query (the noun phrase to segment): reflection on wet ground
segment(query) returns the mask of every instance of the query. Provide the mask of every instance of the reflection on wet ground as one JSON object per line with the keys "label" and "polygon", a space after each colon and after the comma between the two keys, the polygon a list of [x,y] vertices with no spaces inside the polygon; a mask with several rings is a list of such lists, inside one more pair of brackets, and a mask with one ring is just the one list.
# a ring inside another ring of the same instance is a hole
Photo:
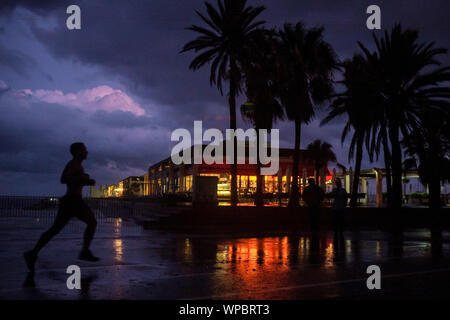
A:
{"label": "reflection on wet ground", "polygon": [[[448,285],[450,278],[450,233],[444,231],[438,235],[427,230],[408,230],[399,235],[373,231],[348,232],[337,234],[330,232],[308,233],[292,233],[268,236],[243,235],[236,237],[216,235],[191,235],[143,230],[131,221],[111,218],[104,220],[99,224],[92,250],[103,259],[98,264],[76,260],[82,241],[83,224],[75,220],[43,250],[39,258],[35,277],[28,277],[22,258],[22,252],[32,247],[42,231],[48,227],[48,221],[25,218],[0,218],[1,261],[0,274],[0,299],[7,299],[275,299],[358,298],[375,298],[446,297],[450,296]],[[69,290],[66,286],[66,267],[72,264],[80,265],[82,272],[82,290]],[[382,273],[382,290],[371,291],[366,288],[367,267],[373,264],[380,265]]]}

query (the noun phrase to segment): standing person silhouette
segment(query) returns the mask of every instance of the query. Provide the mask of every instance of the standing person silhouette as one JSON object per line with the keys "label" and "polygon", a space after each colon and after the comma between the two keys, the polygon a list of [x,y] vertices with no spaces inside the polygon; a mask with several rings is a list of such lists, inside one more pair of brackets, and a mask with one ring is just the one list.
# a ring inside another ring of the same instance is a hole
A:
{"label": "standing person silhouette", "polygon": [[308,210],[311,228],[314,231],[316,231],[318,226],[318,222],[321,204],[324,198],[324,193],[322,189],[315,184],[315,179],[311,178],[308,181],[308,186],[304,189],[302,197],[308,206]]}
{"label": "standing person silhouette", "polygon": [[82,190],[83,186],[90,186],[95,185],[95,180],[90,179],[89,175],[85,173],[81,163],[87,158],[88,152],[84,144],[80,142],[71,144],[70,149],[73,159],[69,161],[64,170],[61,177],[61,183],[67,185],[67,189],[66,193],[60,200],[58,212],[53,224],[47,231],[42,234],[35,247],[31,250],[24,253],[25,262],[30,272],[34,272],[35,264],[40,250],[56,235],[64,228],[71,218],[76,217],[87,224],[84,234],[84,240],[83,247],[79,255],[79,259],[94,262],[100,259],[94,256],[88,248],[93,238],[95,231],[97,222],[93,213],[82,198]]}
{"label": "standing person silhouette", "polygon": [[330,196],[333,200],[332,209],[333,215],[334,227],[336,232],[343,232],[344,224],[344,212],[347,205],[348,195],[346,191],[342,186],[341,180],[338,177],[335,182],[336,187],[331,192]]}

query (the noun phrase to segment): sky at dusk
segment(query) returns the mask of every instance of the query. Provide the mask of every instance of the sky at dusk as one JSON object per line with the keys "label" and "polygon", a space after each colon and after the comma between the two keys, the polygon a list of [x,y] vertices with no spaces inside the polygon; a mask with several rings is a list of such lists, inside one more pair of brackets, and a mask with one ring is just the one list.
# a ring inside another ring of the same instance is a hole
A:
{"label": "sky at dusk", "polygon": [[[65,1],[20,1],[0,0],[0,194],[35,195],[60,195],[65,187],[59,183],[59,177],[65,164],[70,158],[69,147],[72,142],[84,141],[89,149],[89,156],[85,164],[86,171],[101,184],[112,184],[128,176],[144,174],[150,165],[168,157],[174,144],[170,142],[171,132],[177,128],[193,129],[193,120],[203,120],[203,127],[225,129],[229,123],[227,99],[209,85],[209,67],[193,72],[187,68],[195,53],[179,53],[185,43],[197,35],[183,28],[201,22],[194,10],[205,11],[203,1],[191,0],[179,0],[117,1],[113,0]],[[261,16],[268,27],[303,21],[308,27],[325,26],[325,40],[332,44],[341,60],[351,57],[358,49],[357,40],[372,48],[371,30],[366,29],[366,8],[373,3],[381,6],[382,30],[375,32],[379,35],[398,21],[405,27],[419,29],[421,41],[435,41],[439,47],[450,48],[450,1],[397,0],[381,1],[324,0],[306,1],[302,0],[256,1],[248,0],[248,5],[264,5],[266,9]],[[339,163],[349,166],[354,164],[348,162],[348,140],[342,146],[340,140],[344,118],[320,128],[325,111],[318,111],[316,119],[302,130],[302,149],[315,139],[322,139],[332,144]],[[68,30],[66,26],[66,7],[75,3],[81,7],[81,30]],[[294,128],[291,122],[276,123],[276,127],[280,129],[280,146],[293,148]],[[362,168],[382,166],[382,161],[371,164],[365,157]],[[249,124],[242,122],[238,111],[238,127],[248,128]],[[443,64],[450,64],[448,54],[442,57]],[[245,100],[240,96],[238,106]]]}

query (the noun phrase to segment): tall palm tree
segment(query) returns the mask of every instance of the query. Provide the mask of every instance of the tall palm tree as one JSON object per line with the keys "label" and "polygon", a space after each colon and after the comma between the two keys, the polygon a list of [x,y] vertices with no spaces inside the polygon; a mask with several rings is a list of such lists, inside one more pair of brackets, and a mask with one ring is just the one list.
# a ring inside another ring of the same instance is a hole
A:
{"label": "tall palm tree", "polygon": [[[373,120],[366,124],[372,127],[372,138],[367,150],[371,162],[376,154],[376,160],[378,160],[382,146],[386,175],[387,203],[391,204],[392,192],[391,157],[391,152],[389,144],[386,110],[382,93],[382,82],[380,82],[380,71],[382,68],[377,54],[369,52],[359,41],[358,43],[363,52],[363,59],[365,59],[366,67],[368,70],[363,71],[362,75],[366,77],[366,85],[368,85],[366,94],[370,94],[370,99],[366,96],[366,100],[370,105],[370,116],[367,114],[365,118]],[[352,202],[356,204],[356,200],[353,200]]]}
{"label": "tall palm tree", "polygon": [[298,170],[300,159],[301,125],[309,123],[313,119],[315,112],[315,107],[326,100],[333,91],[333,71],[337,69],[337,58],[332,46],[323,40],[323,28],[316,28],[306,29],[300,21],[296,25],[286,24],[279,32],[280,41],[279,45],[278,78],[280,99],[286,111],[287,118],[295,123],[295,138],[292,183],[289,206],[294,207],[299,205]]}
{"label": "tall palm tree", "polygon": [[[230,118],[230,129],[236,130],[236,96],[240,93],[242,76],[241,69],[241,62],[246,58],[248,41],[256,30],[258,26],[262,25],[265,21],[254,21],[257,17],[265,8],[262,6],[255,7],[246,5],[246,0],[218,0],[217,5],[218,9],[214,8],[210,3],[205,2],[207,16],[197,11],[196,12],[203,22],[207,24],[208,28],[194,25],[186,29],[196,32],[200,34],[197,38],[185,44],[181,52],[193,50],[198,54],[192,61],[189,68],[195,71],[208,63],[211,65],[210,74],[210,85],[216,85],[222,95],[222,80],[228,80],[229,84],[228,98]],[[236,139],[234,136],[234,160],[231,166],[231,204],[236,205],[238,200],[237,193],[237,160]]]}
{"label": "tall palm tree", "polygon": [[255,206],[263,206],[262,177],[260,173],[261,165],[259,158],[259,137],[258,133],[259,129],[264,129],[271,130],[274,123],[278,120],[284,119],[284,114],[283,109],[277,98],[277,88],[275,84],[276,54],[273,31],[261,30],[251,39],[251,47],[252,54],[248,55],[250,59],[243,63],[243,67],[245,78],[247,102],[241,106],[241,113],[242,117],[252,123],[257,132],[256,148],[257,158],[257,189],[255,199]]}
{"label": "tall palm tree", "polygon": [[373,90],[373,83],[374,79],[373,74],[373,65],[361,55],[357,54],[351,59],[347,60],[342,64],[344,71],[344,79],[340,82],[345,86],[345,91],[336,95],[330,107],[329,114],[322,120],[321,125],[328,123],[333,119],[343,115],[348,118],[341,137],[342,144],[350,131],[354,131],[349,150],[349,160],[355,156],[355,171],[353,177],[353,186],[351,192],[350,206],[355,207],[357,202],[359,179],[363,154],[363,146],[365,142],[371,160],[372,156],[369,148],[372,127],[374,119],[374,115],[380,99],[376,91]]}
{"label": "tall palm tree", "polygon": [[420,124],[406,137],[402,141],[408,155],[418,158],[419,162],[417,169],[422,183],[429,185],[429,205],[433,208],[439,208],[441,204],[440,195],[440,185],[441,181],[450,181],[450,172],[448,169],[450,166],[450,121],[449,112],[442,112],[436,111],[434,112],[427,112],[422,115]]}
{"label": "tall palm tree", "polygon": [[[379,94],[383,97],[388,133],[391,149],[392,187],[392,207],[400,207],[402,203],[402,149],[400,145],[401,135],[407,136],[420,121],[420,116],[424,111],[448,107],[446,100],[449,96],[449,89],[437,86],[441,83],[450,79],[449,67],[440,67],[433,69],[429,68],[440,64],[436,56],[448,52],[442,48],[436,48],[434,43],[418,43],[418,31],[409,29],[403,30],[400,25],[395,25],[390,32],[385,32],[384,36],[380,39],[373,35],[376,46],[376,57],[378,61],[378,83],[381,89]],[[369,52],[361,43],[360,45],[364,52]]]}
{"label": "tall palm tree", "polygon": [[308,159],[304,159],[308,162],[312,163],[314,167],[315,171],[315,179],[317,184],[319,185],[319,179],[320,173],[319,175],[320,170],[327,169],[328,162],[336,162],[336,156],[332,149],[332,145],[326,142],[323,142],[319,139],[317,139],[311,143],[307,146],[308,154]]}
{"label": "tall palm tree", "polygon": [[391,156],[391,150],[388,137],[388,125],[385,105],[382,93],[382,87],[383,83],[378,80],[382,77],[379,76],[381,68],[377,54],[369,52],[359,43],[363,51],[364,56],[370,68],[370,75],[371,77],[369,90],[371,95],[370,101],[371,105],[371,111],[370,116],[372,120],[372,138],[368,152],[371,162],[375,154],[378,161],[380,152],[382,148],[385,167],[386,178],[387,200],[388,205],[391,205],[392,191]]}

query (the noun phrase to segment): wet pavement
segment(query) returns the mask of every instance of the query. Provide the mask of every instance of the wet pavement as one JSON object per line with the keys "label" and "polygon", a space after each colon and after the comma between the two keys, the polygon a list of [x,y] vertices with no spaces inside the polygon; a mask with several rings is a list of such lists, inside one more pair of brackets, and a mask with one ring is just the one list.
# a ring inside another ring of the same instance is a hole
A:
{"label": "wet pavement", "polygon": [[[348,232],[337,236],[332,232],[324,232],[314,235],[307,233],[292,233],[258,236],[241,234],[237,236],[211,234],[193,235],[145,230],[130,221],[119,218],[106,218],[99,222],[97,232],[92,247],[93,252],[102,258],[100,262],[92,263],[77,260],[78,251],[81,247],[84,224],[74,220],[42,251],[37,262],[34,280],[27,278],[27,272],[22,255],[23,251],[31,248],[40,235],[51,224],[51,219],[0,217],[0,299],[331,299],[428,298],[450,298],[450,233],[444,231],[438,239],[427,230],[409,230],[395,237],[387,233],[372,231]],[[366,284],[368,266],[374,264],[381,268],[381,290],[368,290]],[[74,264],[81,267],[81,290],[68,290],[66,268]]]}

